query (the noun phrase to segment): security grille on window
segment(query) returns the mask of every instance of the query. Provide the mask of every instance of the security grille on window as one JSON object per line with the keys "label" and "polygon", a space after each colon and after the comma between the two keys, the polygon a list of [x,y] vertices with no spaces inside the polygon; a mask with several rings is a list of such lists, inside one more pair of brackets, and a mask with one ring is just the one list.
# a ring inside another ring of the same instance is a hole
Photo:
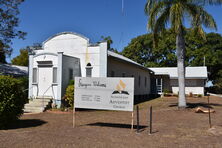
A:
{"label": "security grille on window", "polygon": [[57,83],[57,67],[53,67],[53,83]]}
{"label": "security grille on window", "polygon": [[33,83],[37,83],[37,68],[33,68],[33,77],[32,81]]}
{"label": "security grille on window", "polygon": [[92,67],[90,63],[89,62],[86,66],[86,77],[92,77]]}

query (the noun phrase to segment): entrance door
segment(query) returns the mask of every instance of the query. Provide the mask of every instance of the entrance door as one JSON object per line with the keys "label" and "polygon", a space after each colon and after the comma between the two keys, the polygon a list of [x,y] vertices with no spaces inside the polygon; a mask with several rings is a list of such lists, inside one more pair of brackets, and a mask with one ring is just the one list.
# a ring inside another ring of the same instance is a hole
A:
{"label": "entrance door", "polygon": [[158,94],[162,94],[162,78],[157,78],[156,81],[157,92]]}
{"label": "entrance door", "polygon": [[52,86],[51,88],[52,82],[52,67],[39,67],[39,84],[38,82],[39,86],[38,84],[39,90],[39,96],[52,96]]}

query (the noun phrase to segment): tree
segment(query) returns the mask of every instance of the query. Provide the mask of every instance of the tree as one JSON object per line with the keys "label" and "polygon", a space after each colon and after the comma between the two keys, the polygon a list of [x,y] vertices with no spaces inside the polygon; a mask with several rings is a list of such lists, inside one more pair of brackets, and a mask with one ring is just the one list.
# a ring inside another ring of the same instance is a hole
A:
{"label": "tree", "polygon": [[164,36],[160,38],[158,43],[158,47],[154,48],[153,45],[153,36],[151,33],[143,35],[137,37],[132,39],[130,43],[124,49],[121,54],[147,67],[161,67],[168,66],[166,67],[176,66],[176,57],[174,53],[175,53],[175,36],[172,32],[171,30],[167,30],[164,35]]}
{"label": "tree", "polygon": [[26,66],[28,66],[28,61],[29,63],[28,58],[28,50],[26,49],[21,49],[20,51],[20,55],[19,55],[16,57],[12,59],[11,63],[15,65]]}
{"label": "tree", "polygon": [[191,56],[189,58],[189,65],[194,66],[201,66],[205,64],[208,68],[209,76],[209,80],[210,80],[214,83],[212,84],[217,84],[218,81],[219,83],[218,79],[222,77],[222,73],[219,72],[222,71],[222,59],[221,61],[222,53],[222,37],[220,34],[214,33],[210,33],[206,35],[206,40],[205,42],[201,42],[201,40],[198,41],[197,39],[193,42],[190,41],[190,38],[188,38],[190,45],[192,44],[196,44],[196,49],[193,49],[189,50]]}
{"label": "tree", "polygon": [[118,50],[114,49],[116,48],[111,48],[111,45],[113,42],[112,38],[109,36],[106,37],[102,36],[101,37],[101,38],[103,42],[107,42],[107,49],[116,53],[119,53]]}
{"label": "tree", "polygon": [[17,26],[18,28],[19,20],[17,16],[19,13],[18,6],[25,0],[0,0],[0,63],[6,63],[5,57],[7,56],[5,55],[10,55],[12,51],[11,44],[11,40],[17,37],[20,39],[24,39],[24,37],[26,34],[27,33],[17,30],[16,29]]}
{"label": "tree", "polygon": [[20,55],[17,56],[11,60],[11,63],[15,65],[26,66],[28,66],[29,61],[28,56],[29,58],[29,53],[34,53],[34,50],[37,50],[43,47],[42,46],[40,43],[35,43],[31,46],[28,46],[23,49],[20,49]]}
{"label": "tree", "polygon": [[178,107],[182,108],[186,107],[185,88],[185,39],[184,37],[185,33],[185,29],[184,22],[187,17],[187,21],[189,21],[192,28],[199,34],[204,38],[204,32],[202,28],[202,24],[203,25],[208,28],[216,29],[216,24],[212,16],[206,12],[202,6],[197,1],[191,0],[147,0],[145,7],[145,12],[148,16],[149,20],[148,23],[148,27],[153,33],[154,41],[156,47],[157,45],[158,36],[165,31],[169,25],[176,35],[176,50],[177,60],[178,74],[179,94]]}

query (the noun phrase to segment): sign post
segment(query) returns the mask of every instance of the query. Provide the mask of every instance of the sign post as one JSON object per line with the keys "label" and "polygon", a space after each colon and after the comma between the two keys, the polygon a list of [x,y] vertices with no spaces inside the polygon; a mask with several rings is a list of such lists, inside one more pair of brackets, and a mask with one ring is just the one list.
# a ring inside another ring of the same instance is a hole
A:
{"label": "sign post", "polygon": [[132,110],[132,118],[131,127],[131,131],[133,131],[133,127],[134,117],[134,112]]}
{"label": "sign post", "polygon": [[73,129],[75,126],[75,107],[73,105]]}
{"label": "sign post", "polygon": [[108,110],[124,111],[128,111],[132,112],[132,122],[131,129],[133,129],[133,116],[134,94],[134,78],[123,78],[119,77],[105,78],[106,77],[99,78],[79,77],[75,77],[75,91],[73,115],[73,128],[75,125],[75,108],[95,109]]}

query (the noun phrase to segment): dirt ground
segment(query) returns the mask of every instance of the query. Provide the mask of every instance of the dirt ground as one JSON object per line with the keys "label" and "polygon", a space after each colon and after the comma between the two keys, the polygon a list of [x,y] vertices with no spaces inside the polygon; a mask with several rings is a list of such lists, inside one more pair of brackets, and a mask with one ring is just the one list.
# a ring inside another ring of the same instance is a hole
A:
{"label": "dirt ground", "polygon": [[[140,129],[138,134],[136,131],[136,125],[132,132],[131,128],[131,112],[107,111],[83,110],[76,112],[76,127],[72,128],[72,112],[46,112],[38,114],[27,114],[22,116],[20,121],[14,124],[10,129],[4,130],[0,130],[0,147],[79,147],[84,148],[93,147],[104,148],[111,147],[120,148],[125,147],[129,148],[140,147],[191,147],[200,148],[198,147],[221,148],[222,146],[222,98],[214,97],[210,97],[210,105],[216,112],[211,114],[212,120],[212,128],[209,129],[208,114],[198,113],[193,112],[197,106],[208,108],[208,107],[206,98],[187,98],[189,108],[184,110],[178,110],[177,105],[177,98],[173,97],[167,97],[165,98],[160,98],[145,102],[139,104],[140,112]],[[149,135],[149,108],[152,104],[153,108],[153,133]],[[136,111],[134,114],[134,124],[136,124]]]}

